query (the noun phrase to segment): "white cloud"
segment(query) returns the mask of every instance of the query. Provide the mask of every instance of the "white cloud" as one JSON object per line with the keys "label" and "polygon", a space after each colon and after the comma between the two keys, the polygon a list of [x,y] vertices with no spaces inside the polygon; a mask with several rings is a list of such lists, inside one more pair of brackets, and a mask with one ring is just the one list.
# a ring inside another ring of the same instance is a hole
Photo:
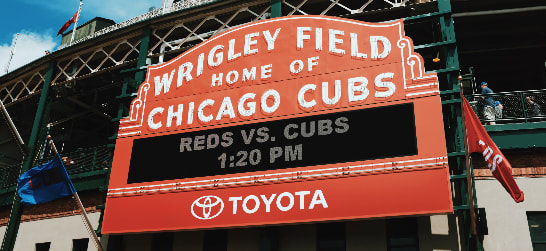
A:
{"label": "white cloud", "polygon": [[[45,55],[45,50],[52,51],[57,45],[52,36],[25,31],[22,31],[18,37],[13,57],[10,64],[9,69],[10,72],[39,58]],[[6,44],[0,45],[0,59],[4,59],[0,64],[1,68],[0,75],[5,75],[5,67],[8,61],[12,45],[11,44]]]}
{"label": "white cloud", "polygon": [[[117,0],[113,1],[109,0],[84,0],[82,10],[83,19],[79,20],[84,23],[95,17],[101,17],[113,20],[117,22],[122,22],[137,16],[147,13],[152,6],[161,7],[162,0]],[[58,26],[50,28],[56,30],[25,31],[21,31],[17,43],[14,55],[9,68],[10,72],[41,57],[45,55],[45,50],[54,51],[59,44],[53,36],[62,23]],[[36,6],[40,6],[45,11],[52,11],[66,16],[67,21],[78,7],[78,1],[74,0],[51,0],[47,1],[39,0],[20,0],[25,3]],[[4,44],[0,44],[0,76],[5,74],[4,68],[8,60],[11,48],[11,42],[7,43],[3,40]]]}

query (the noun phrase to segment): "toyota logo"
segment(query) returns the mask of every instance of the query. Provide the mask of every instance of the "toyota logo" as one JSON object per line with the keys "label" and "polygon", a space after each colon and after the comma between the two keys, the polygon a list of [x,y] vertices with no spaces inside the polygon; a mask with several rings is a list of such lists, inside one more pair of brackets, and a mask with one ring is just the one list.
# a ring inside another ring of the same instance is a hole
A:
{"label": "toyota logo", "polygon": [[216,196],[208,195],[207,196],[203,196],[195,200],[192,204],[191,208],[191,212],[193,216],[199,219],[204,220],[212,219],[216,217],[223,211],[224,205],[222,199]]}

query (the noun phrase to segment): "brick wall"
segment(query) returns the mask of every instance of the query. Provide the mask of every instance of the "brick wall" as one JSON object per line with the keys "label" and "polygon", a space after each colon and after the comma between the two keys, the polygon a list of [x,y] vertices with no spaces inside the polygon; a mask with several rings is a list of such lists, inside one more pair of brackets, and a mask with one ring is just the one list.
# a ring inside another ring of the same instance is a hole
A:
{"label": "brick wall", "polygon": [[[27,206],[23,206],[23,214],[21,217],[22,222],[67,216],[80,214],[79,208],[74,200],[70,195],[53,201],[37,205]],[[88,214],[91,213],[101,211],[96,207],[103,204],[105,200],[105,196],[103,193],[96,191],[87,191],[83,192],[79,192],[78,194]],[[8,206],[0,208],[0,226],[5,226],[8,224],[11,208],[11,206]]]}
{"label": "brick wall", "polygon": [[[513,176],[518,177],[537,177],[546,175],[546,152],[542,150],[529,150],[529,151],[517,153],[503,152],[503,153],[508,160],[512,166]],[[484,179],[493,177],[483,158],[480,154],[473,154],[472,159],[474,166],[474,176],[478,179]]]}

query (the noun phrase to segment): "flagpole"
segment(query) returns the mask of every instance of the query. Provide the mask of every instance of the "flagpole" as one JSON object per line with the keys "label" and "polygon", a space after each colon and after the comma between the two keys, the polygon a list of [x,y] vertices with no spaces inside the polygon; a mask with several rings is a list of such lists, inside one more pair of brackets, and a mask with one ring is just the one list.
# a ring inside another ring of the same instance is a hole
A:
{"label": "flagpole", "polygon": [[[99,251],[103,251],[102,247],[98,238],[96,234],[91,225],[85,209],[77,192],[78,191],[74,191],[73,197],[76,203],[80,209],[81,214],[84,219],[84,223],[85,223],[87,229],[93,238],[94,240],[95,245]],[[49,143],[55,154],[56,155],[58,154],[57,150],[53,141],[50,135],[48,135]]]}
{"label": "flagpole", "polygon": [[3,113],[5,118],[9,125],[12,132],[17,140],[18,144],[19,147],[23,154],[26,154],[24,147],[24,142],[17,129],[10,116],[1,99],[0,100],[0,106],[1,110]]}
{"label": "flagpole", "polygon": [[467,186],[467,190],[469,197],[469,204],[472,233],[473,236],[477,237],[477,228],[476,223],[477,219],[475,210],[474,197],[473,187],[472,172],[470,166],[471,166],[468,142],[465,113],[463,100],[464,96],[463,92],[462,81],[461,83],[462,77],[460,76],[458,78],[459,82],[461,105],[461,109],[463,129],[463,136],[465,152],[465,157],[466,171],[467,173],[466,178]]}
{"label": "flagpole", "polygon": [[83,3],[83,0],[80,0],[80,1],[77,17],[74,24],[73,31],[71,37],[70,43],[69,44],[71,45],[74,39],[76,30],[78,23],[82,7]]}

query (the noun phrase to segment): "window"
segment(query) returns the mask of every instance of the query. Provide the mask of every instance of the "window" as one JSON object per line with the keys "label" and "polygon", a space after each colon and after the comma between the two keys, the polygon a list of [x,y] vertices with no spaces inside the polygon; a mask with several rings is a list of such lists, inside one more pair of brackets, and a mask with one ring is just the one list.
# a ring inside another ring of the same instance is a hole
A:
{"label": "window", "polygon": [[165,232],[163,233],[157,233],[153,234],[152,239],[152,250],[157,251],[172,251],[173,249],[174,232]]}
{"label": "window", "polygon": [[387,246],[389,251],[419,251],[418,239],[418,235],[417,218],[400,218],[398,219],[389,219],[386,221],[387,237]]}
{"label": "window", "polygon": [[72,251],[87,251],[88,249],[88,245],[89,239],[87,238],[84,238],[80,239],[73,239],[72,242],[73,242],[72,247],[73,245]]}
{"label": "window", "polygon": [[317,224],[317,237],[316,235],[317,243],[317,251],[346,251],[346,237],[345,222],[336,222],[334,223],[327,223]]}
{"label": "window", "polygon": [[527,212],[527,216],[533,249],[535,251],[546,251],[546,212]]}
{"label": "window", "polygon": [[219,230],[213,230],[205,231],[204,237],[203,250],[204,251],[226,251],[227,249],[227,230],[223,229]]}
{"label": "window", "polygon": [[110,235],[108,238],[108,242],[106,250],[124,250],[123,243],[123,235]]}
{"label": "window", "polygon": [[259,228],[260,234],[260,246],[259,250],[262,251],[278,251],[279,249],[279,233],[277,228],[275,227],[261,227],[263,228]]}
{"label": "window", "polygon": [[36,250],[37,251],[48,251],[50,250],[50,246],[51,242],[46,242],[44,243],[37,243],[35,244]]}

